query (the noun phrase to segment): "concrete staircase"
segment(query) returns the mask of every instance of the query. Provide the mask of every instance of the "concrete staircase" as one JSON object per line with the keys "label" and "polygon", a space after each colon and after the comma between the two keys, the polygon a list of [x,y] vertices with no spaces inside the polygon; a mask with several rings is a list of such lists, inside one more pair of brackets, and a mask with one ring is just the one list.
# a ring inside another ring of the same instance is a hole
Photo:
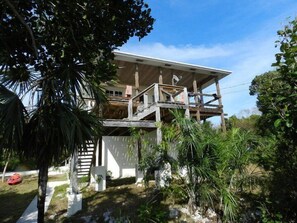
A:
{"label": "concrete staircase", "polygon": [[87,144],[87,150],[83,149],[80,149],[78,153],[77,173],[77,176],[78,178],[87,177],[89,176],[90,170],[92,163],[94,155],[95,149],[95,147],[92,141],[88,141]]}

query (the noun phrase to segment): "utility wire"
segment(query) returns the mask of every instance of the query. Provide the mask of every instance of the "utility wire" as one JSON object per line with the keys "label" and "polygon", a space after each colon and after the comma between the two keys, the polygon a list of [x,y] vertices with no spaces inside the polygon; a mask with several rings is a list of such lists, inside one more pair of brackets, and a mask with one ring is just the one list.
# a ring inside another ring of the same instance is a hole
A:
{"label": "utility wire", "polygon": [[[230,89],[233,88],[245,85],[252,83],[250,82],[244,82],[246,83],[241,83],[239,84],[226,87],[220,88],[220,90]],[[210,93],[214,91],[212,91],[207,91],[204,93]]]}
{"label": "utility wire", "polygon": [[237,87],[249,84],[252,82],[246,82],[244,83],[243,83],[231,86],[227,87],[220,88],[222,89],[220,90],[233,88]]}

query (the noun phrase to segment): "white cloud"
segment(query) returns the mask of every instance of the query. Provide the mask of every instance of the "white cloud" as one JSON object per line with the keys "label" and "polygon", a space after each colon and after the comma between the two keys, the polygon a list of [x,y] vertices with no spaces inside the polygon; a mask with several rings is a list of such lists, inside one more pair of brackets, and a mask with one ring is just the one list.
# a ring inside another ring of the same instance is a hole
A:
{"label": "white cloud", "polygon": [[161,43],[154,43],[150,44],[125,45],[122,50],[127,52],[139,54],[152,57],[165,59],[186,62],[197,60],[206,59],[218,57],[225,57],[233,53],[229,50],[224,48],[218,45],[212,47],[208,47],[201,45],[202,46],[184,45],[177,46],[171,45],[167,46]]}

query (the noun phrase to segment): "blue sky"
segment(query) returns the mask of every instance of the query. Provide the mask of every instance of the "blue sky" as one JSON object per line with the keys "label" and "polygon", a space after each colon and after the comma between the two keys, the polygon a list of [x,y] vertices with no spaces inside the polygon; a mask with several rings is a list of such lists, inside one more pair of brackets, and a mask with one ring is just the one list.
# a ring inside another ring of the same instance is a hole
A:
{"label": "blue sky", "polygon": [[178,0],[146,0],[152,10],[152,14],[156,21],[154,25],[154,30],[146,37],[140,41],[134,38],[121,48],[122,51],[171,60],[224,69],[232,71],[231,75],[220,82],[224,110],[229,116],[234,115],[246,115],[256,107],[256,98],[249,95],[249,84],[255,76],[263,73],[272,69],[271,65],[274,61],[274,54],[278,51],[275,47],[275,42],[278,38],[276,32],[289,22],[289,18],[294,19],[297,15],[297,0],[291,0]]}

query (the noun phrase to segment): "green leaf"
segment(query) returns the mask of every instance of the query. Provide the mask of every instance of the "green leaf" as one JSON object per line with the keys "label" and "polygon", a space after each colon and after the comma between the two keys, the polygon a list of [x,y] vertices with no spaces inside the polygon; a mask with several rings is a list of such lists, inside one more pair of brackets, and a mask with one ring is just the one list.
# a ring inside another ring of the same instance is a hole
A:
{"label": "green leaf", "polygon": [[289,128],[291,128],[293,126],[293,122],[291,120],[287,120],[286,122],[286,126]]}
{"label": "green leaf", "polygon": [[277,119],[274,123],[274,125],[277,129],[279,127],[282,121],[281,119]]}

